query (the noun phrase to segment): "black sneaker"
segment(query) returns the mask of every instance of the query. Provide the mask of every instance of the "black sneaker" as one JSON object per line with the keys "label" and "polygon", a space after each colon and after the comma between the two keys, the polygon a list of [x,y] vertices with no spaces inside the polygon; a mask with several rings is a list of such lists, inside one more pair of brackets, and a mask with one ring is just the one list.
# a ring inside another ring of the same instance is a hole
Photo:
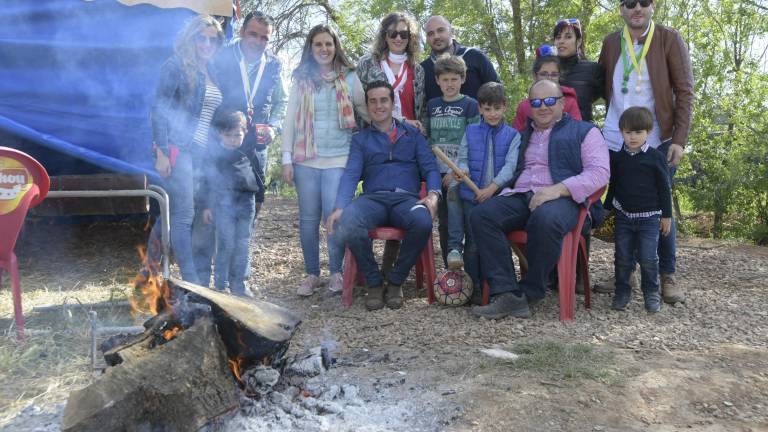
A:
{"label": "black sneaker", "polygon": [[625,311],[630,301],[631,295],[629,294],[620,294],[616,293],[613,298],[612,305],[613,310],[621,311]]}
{"label": "black sneaker", "polygon": [[529,318],[531,314],[526,297],[523,295],[518,296],[513,293],[510,292],[498,295],[492,298],[491,302],[485,306],[476,306],[472,307],[471,311],[473,315],[490,319],[500,319],[509,316],[520,318]]}
{"label": "black sneaker", "polygon": [[644,295],[644,302],[645,310],[649,313],[656,313],[660,311],[662,302],[661,300],[661,296],[658,291],[657,292],[649,293]]}

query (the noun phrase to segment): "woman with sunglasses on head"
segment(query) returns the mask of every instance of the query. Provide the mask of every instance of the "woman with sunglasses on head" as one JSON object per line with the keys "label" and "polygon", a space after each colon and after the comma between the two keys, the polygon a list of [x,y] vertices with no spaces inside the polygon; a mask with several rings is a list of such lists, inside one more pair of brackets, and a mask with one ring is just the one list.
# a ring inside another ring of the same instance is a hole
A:
{"label": "woman with sunglasses on head", "polygon": [[[333,209],[340,180],[349,154],[352,132],[356,128],[355,113],[368,121],[364,90],[351,62],[345,54],[336,31],[323,23],[311,28],[304,45],[300,63],[293,73],[293,85],[289,94],[286,117],[282,138],[283,179],[289,184],[295,182],[299,203],[299,233],[307,276],[296,291],[299,296],[311,296],[320,283],[319,241],[319,226]],[[330,278],[328,289],[332,292],[340,292],[342,288],[342,265],[345,246],[333,235],[327,235]]]}
{"label": "woman with sunglasses on head", "polygon": [[223,100],[209,62],[223,42],[224,36],[220,23],[208,14],[192,18],[181,31],[174,45],[174,54],[162,65],[151,116],[156,170],[165,181],[165,187],[169,195],[171,243],[182,277],[186,281],[208,285],[210,276],[210,252],[193,250],[193,222],[195,218],[195,188],[202,157],[208,142],[210,125],[214,112]]}
{"label": "woman with sunglasses on head", "polygon": [[[537,82],[541,80],[549,80],[557,83],[562,73],[560,62],[558,58],[551,47],[547,45],[543,45],[536,50],[536,59],[533,66],[533,83]],[[574,120],[582,120],[582,116],[578,104],[576,92],[572,88],[565,86],[561,86],[564,100],[564,112],[569,114]],[[532,108],[528,98],[524,98],[518,105],[515,118],[512,126],[521,133],[527,128],[529,120],[531,116]]]}
{"label": "woman with sunglasses on head", "polygon": [[577,95],[582,118],[586,121],[593,121],[592,109],[593,103],[602,96],[604,83],[604,72],[598,63],[587,60],[585,55],[584,42],[580,21],[575,18],[558,20],[553,31],[554,44],[561,64],[562,72],[560,79],[560,84],[574,89]]}
{"label": "woman with sunglasses on head", "polygon": [[395,102],[393,110],[393,116],[414,126],[424,133],[423,120],[426,112],[425,95],[425,76],[423,68],[417,61],[420,50],[418,36],[419,28],[414,18],[406,13],[394,12],[387,15],[381,22],[375,38],[371,53],[364,55],[358,63],[357,73],[364,86],[375,81],[386,81],[391,84],[395,92]]}

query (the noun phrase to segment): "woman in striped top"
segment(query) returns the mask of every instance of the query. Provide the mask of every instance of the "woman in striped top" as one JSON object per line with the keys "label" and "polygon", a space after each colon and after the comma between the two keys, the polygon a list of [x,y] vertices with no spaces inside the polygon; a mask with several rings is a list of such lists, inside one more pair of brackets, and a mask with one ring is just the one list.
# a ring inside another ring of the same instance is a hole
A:
{"label": "woman in striped top", "polygon": [[161,68],[159,81],[151,114],[156,163],[155,168],[164,180],[170,200],[171,240],[174,254],[179,265],[182,278],[187,281],[208,285],[210,276],[210,252],[206,250],[196,253],[193,249],[193,222],[195,218],[195,181],[208,140],[210,124],[214,112],[221,103],[222,97],[210,67],[210,61],[223,42],[224,35],[219,23],[212,16],[202,15],[191,19],[180,32],[174,47],[174,53]]}

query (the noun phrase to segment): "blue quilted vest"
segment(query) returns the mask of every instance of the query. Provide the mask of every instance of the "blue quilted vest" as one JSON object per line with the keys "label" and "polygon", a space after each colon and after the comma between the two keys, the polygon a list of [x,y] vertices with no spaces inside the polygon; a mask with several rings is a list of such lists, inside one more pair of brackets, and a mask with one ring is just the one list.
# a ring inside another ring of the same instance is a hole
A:
{"label": "blue quilted vest", "polygon": [[[562,119],[555,124],[549,138],[548,155],[551,180],[556,184],[567,178],[580,174],[583,170],[581,155],[581,145],[589,131],[596,126],[592,123],[574,120],[565,112]],[[520,155],[515,173],[508,186],[514,185],[525,167],[525,155],[533,130],[532,121],[529,120],[527,129],[522,133]]]}
{"label": "blue quilted vest", "polygon": [[[483,120],[480,123],[468,125],[465,134],[468,146],[468,165],[470,177],[475,184],[482,188],[487,185],[482,184],[482,177],[486,169],[487,151],[487,137],[491,133],[494,141],[494,176],[496,176],[504,165],[506,156],[512,141],[518,132],[513,128],[505,123],[492,127]],[[463,183],[461,183],[459,192],[462,199],[470,201],[475,199],[474,193]]]}

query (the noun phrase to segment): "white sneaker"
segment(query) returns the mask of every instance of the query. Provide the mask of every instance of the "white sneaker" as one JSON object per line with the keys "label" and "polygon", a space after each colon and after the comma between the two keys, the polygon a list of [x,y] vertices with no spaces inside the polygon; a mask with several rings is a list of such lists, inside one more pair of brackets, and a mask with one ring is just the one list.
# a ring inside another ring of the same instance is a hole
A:
{"label": "white sneaker", "polygon": [[455,250],[451,250],[447,256],[447,264],[450,270],[460,270],[463,266],[463,259],[462,255],[460,251],[453,249]]}
{"label": "white sneaker", "polygon": [[319,277],[315,275],[308,275],[301,284],[296,293],[300,296],[310,296],[314,293],[314,289],[319,285]]}
{"label": "white sneaker", "polygon": [[343,276],[340,272],[338,273],[333,273],[330,277],[328,287],[329,292],[337,293],[343,291]]}

